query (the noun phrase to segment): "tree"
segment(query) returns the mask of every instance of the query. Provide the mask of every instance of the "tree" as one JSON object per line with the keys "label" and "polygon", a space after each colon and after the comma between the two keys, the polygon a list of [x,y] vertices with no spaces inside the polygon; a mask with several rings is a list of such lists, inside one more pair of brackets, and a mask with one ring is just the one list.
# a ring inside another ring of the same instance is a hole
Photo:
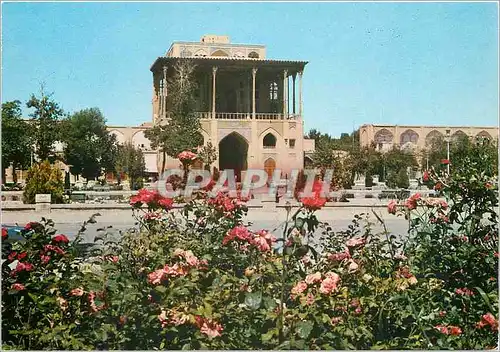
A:
{"label": "tree", "polygon": [[430,142],[422,152],[421,160],[421,164],[425,170],[427,168],[437,167],[441,164],[441,160],[446,159],[447,157],[447,145],[444,139],[440,137],[432,138]]}
{"label": "tree", "polygon": [[123,173],[128,176],[130,188],[133,189],[139,178],[143,177],[145,170],[145,161],[144,156],[142,152],[139,148],[135,148],[131,143],[126,143],[126,144],[118,146],[118,152],[115,165],[115,173],[120,183],[121,180],[121,174]]}
{"label": "tree", "polygon": [[402,168],[398,170],[391,170],[387,177],[387,186],[390,188],[405,188],[405,189],[409,187],[409,178],[406,170]]}
{"label": "tree", "polygon": [[[496,174],[497,173],[491,170],[498,170],[498,146],[494,141],[490,141],[486,139],[476,138],[470,138],[466,136],[461,136],[450,141],[450,157],[451,171],[465,167],[467,167],[468,160],[471,158],[477,158],[480,153],[487,154],[490,159],[495,161],[487,171]],[[428,147],[422,152],[421,159],[421,164],[424,169],[431,168],[439,168],[443,159],[447,159],[447,144],[444,139],[439,137],[433,139]]]}
{"label": "tree", "polygon": [[208,143],[199,149],[198,155],[205,165],[205,169],[209,170],[210,172],[210,166],[217,158],[217,153],[215,148],[210,141]]}
{"label": "tree", "polygon": [[470,139],[467,136],[453,141],[450,147],[450,154],[451,174],[456,170],[460,170],[468,167],[471,162],[477,163],[482,166],[481,170],[485,175],[490,176],[498,175],[498,152],[499,154],[498,146],[495,142],[487,139],[478,138]]}
{"label": "tree", "polygon": [[195,112],[196,108],[196,101],[195,97],[196,85],[194,76],[195,66],[189,61],[178,61],[174,67],[175,71],[174,75],[167,83],[169,94],[169,111],[168,119],[165,124],[159,123],[151,129],[145,132],[146,137],[150,139],[152,148],[158,149],[163,155],[163,160],[161,170],[162,174],[165,169],[166,155],[175,158],[183,151],[187,150],[191,151],[203,144],[203,137],[200,131],[201,125],[198,117]]}
{"label": "tree", "polygon": [[318,130],[314,129],[311,129],[305,137],[306,138],[310,139],[314,139],[316,143],[318,143],[321,136],[321,134]]}
{"label": "tree", "polygon": [[35,203],[35,198],[36,194],[51,194],[51,203],[63,203],[64,185],[61,171],[55,166],[51,165],[48,160],[34,165],[28,170],[28,174],[26,180],[26,185],[23,192],[23,199],[24,203],[32,204]]}
{"label": "tree", "polygon": [[[21,102],[16,100],[16,101],[7,102],[2,104],[2,119],[1,123],[2,133],[2,140],[1,144],[2,148],[2,181],[5,182],[5,170],[11,163],[14,169],[27,167],[30,163],[30,159],[32,148],[31,131],[31,127],[27,122],[22,119],[21,108]],[[17,182],[16,178],[16,174],[14,171],[14,182]]]}
{"label": "tree", "polygon": [[115,161],[117,152],[116,137],[108,132],[106,128],[106,120],[98,108],[89,108],[75,113],[63,121],[61,125],[62,136],[61,138],[64,143],[64,162],[69,165],[71,173],[82,176],[88,179],[95,179],[101,175],[103,169],[107,172],[114,172]]}
{"label": "tree", "polygon": [[58,139],[59,135],[58,126],[58,121],[63,115],[63,111],[56,102],[51,99],[51,95],[45,95],[42,84],[42,86],[39,98],[32,94],[30,99],[26,104],[28,108],[32,108],[35,110],[29,115],[33,120],[34,129],[33,134],[35,145],[35,149],[38,159],[42,161],[54,157],[54,144]]}

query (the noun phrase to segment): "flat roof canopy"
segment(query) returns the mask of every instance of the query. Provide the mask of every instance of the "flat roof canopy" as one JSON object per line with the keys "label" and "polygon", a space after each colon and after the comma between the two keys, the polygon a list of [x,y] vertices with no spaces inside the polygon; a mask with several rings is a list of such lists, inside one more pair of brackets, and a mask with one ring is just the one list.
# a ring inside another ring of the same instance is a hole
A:
{"label": "flat roof canopy", "polygon": [[291,74],[303,71],[305,66],[309,62],[303,61],[273,60],[264,60],[245,58],[223,57],[201,57],[197,58],[165,57],[158,57],[153,64],[150,69],[153,72],[157,72],[161,70],[164,65],[171,66],[178,61],[192,61],[197,67],[209,69],[214,66],[226,69],[246,69],[259,68],[281,70],[288,70],[288,73]]}

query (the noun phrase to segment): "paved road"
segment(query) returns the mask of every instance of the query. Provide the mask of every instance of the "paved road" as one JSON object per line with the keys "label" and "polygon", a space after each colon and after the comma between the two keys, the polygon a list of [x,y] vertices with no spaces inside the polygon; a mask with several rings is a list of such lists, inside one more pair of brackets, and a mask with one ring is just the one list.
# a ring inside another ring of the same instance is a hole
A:
{"label": "paved road", "polygon": [[[101,212],[101,216],[97,217],[97,223],[88,225],[83,237],[84,242],[92,242],[97,233],[97,229],[110,226],[116,231],[124,231],[132,227],[136,226],[131,210],[111,210]],[[58,233],[63,233],[71,238],[75,237],[83,222],[89,218],[96,211],[87,210],[83,211],[67,210],[58,210],[44,216],[53,219]],[[336,231],[346,229],[349,225],[354,215],[363,212],[369,212],[370,208],[349,208],[328,208],[320,210],[317,214],[320,221],[328,222]],[[250,209],[245,221],[252,222],[251,228],[256,230],[263,229],[271,230],[280,226],[286,218],[286,214],[284,210],[280,209],[273,211],[261,209]],[[31,211],[9,212],[2,213],[2,224],[16,224],[23,225],[30,221],[40,221],[41,215]],[[384,208],[376,208],[376,212],[382,216],[386,222],[387,228],[395,234],[402,234],[406,233],[407,225],[407,221],[402,218],[389,215]],[[282,227],[274,232],[277,237],[281,237]],[[376,223],[376,219],[372,216],[372,221]],[[381,229],[377,224],[374,228]]]}

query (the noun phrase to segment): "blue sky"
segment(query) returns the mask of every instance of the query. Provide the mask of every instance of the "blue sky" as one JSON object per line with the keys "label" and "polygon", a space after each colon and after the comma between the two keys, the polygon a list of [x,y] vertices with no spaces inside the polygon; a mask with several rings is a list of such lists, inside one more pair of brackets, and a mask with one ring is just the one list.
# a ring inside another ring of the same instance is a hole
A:
{"label": "blue sky", "polygon": [[2,102],[17,99],[25,102],[32,92],[38,92],[40,82],[45,82],[46,88],[68,113],[89,107],[100,107],[110,124],[134,125],[151,120],[152,75],[149,69],[155,58],[164,54],[173,41],[198,41],[203,34],[229,35],[234,43],[266,44],[268,58],[310,61],[304,73],[304,109],[305,129],[316,128],[334,135],[347,132],[364,123],[451,125],[497,125],[499,109],[498,66],[498,5],[493,3],[151,3],[2,3]]}

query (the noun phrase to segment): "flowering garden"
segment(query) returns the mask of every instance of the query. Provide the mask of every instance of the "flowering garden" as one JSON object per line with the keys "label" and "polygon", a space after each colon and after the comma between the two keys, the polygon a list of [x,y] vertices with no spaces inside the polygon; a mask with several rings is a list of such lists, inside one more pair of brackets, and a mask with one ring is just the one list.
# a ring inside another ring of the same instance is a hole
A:
{"label": "flowering garden", "polygon": [[[96,240],[98,245],[89,252],[83,252],[79,237],[73,242],[55,230],[50,220],[25,225],[28,240],[14,244],[2,263],[2,348],[7,349],[302,349],[494,349],[498,342],[498,191],[496,178],[482,172],[478,161],[471,160],[468,168],[456,171],[451,177],[439,170],[426,173],[425,182],[442,192],[446,200],[425,199],[417,194],[405,201],[388,203],[387,213],[408,219],[408,234],[395,234],[386,229],[379,213],[358,214],[346,231],[335,231],[315,214],[327,202],[318,194],[302,200],[301,207],[287,207],[287,219],[278,238],[266,230],[251,231],[243,219],[247,210],[244,199],[221,193],[212,199],[202,190],[179,211],[172,209],[173,200],[164,198],[154,191],[142,190],[131,199],[132,210],[140,223],[140,230],[131,230],[117,238],[103,230]],[[375,231],[374,223],[379,223],[385,230]]]}

